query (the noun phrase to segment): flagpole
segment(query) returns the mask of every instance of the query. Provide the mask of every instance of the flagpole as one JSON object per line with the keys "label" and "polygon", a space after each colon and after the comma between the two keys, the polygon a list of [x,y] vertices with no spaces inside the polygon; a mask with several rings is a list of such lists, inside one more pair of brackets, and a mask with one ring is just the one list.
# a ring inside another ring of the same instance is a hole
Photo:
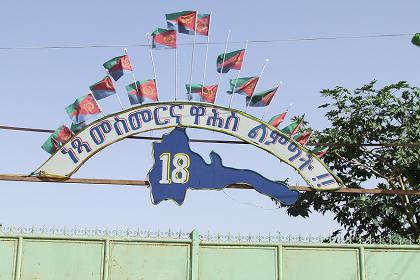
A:
{"label": "flagpole", "polygon": [[[117,97],[119,103],[122,109],[123,111],[124,109],[124,108],[122,104],[121,100],[116,89],[115,88],[115,93]],[[105,69],[106,72],[108,77],[111,77],[109,73],[109,70],[107,69]]]}
{"label": "flagpole", "polygon": [[152,51],[152,48],[150,40],[150,34],[148,33],[146,33],[147,38],[149,47],[150,54],[153,70],[154,77],[156,90],[157,91],[158,101],[159,99],[159,93],[158,88],[157,77],[155,65],[154,59]]}
{"label": "flagpole", "polygon": [[221,80],[223,72],[224,65],[227,49],[230,36],[231,31],[229,28],[226,41],[225,48],[223,56],[222,65],[221,72],[220,70],[219,77],[217,87],[216,93],[215,96],[215,103],[218,103],[216,102],[217,98],[217,94],[219,90]]}
{"label": "flagpole", "polygon": [[[242,67],[238,70],[237,77],[236,77],[234,86],[232,92],[229,103],[229,107],[230,109],[231,105],[233,98],[237,83],[237,81],[240,75],[242,68]],[[246,43],[244,51],[244,55],[243,59],[245,58],[248,45],[249,41],[248,39],[246,42]]]}
{"label": "flagpole", "polygon": [[263,114],[261,118],[262,121],[264,117],[268,111],[270,107],[273,102],[273,101],[276,96],[280,86],[282,83],[281,81],[277,87],[275,95],[274,95],[266,109]]}
{"label": "flagpole", "polygon": [[175,46],[175,102],[177,99],[177,46]]}
{"label": "flagpole", "polygon": [[[206,73],[207,66],[208,54],[209,47],[210,41],[210,37],[211,19],[211,13],[209,13],[209,24],[208,28],[207,41],[205,57],[204,69],[203,76],[203,80],[202,85],[204,86],[205,85]],[[203,94],[203,87],[201,89],[201,97]]]}
{"label": "flagpole", "polygon": [[194,34],[193,43],[192,52],[191,65],[190,69],[191,69],[190,77],[189,90],[188,97],[187,95],[188,100],[190,100],[192,83],[193,69],[194,64],[194,60],[195,46],[196,42],[197,26],[198,11],[195,11],[196,13],[194,27]]}
{"label": "flagpole", "polygon": [[266,66],[269,61],[268,57],[267,59],[266,57],[265,62],[260,73],[258,80],[254,89],[254,92],[253,92],[245,109],[245,113],[246,113],[248,108],[255,93],[258,85],[262,78],[263,73]]}
{"label": "flagpole", "polygon": [[99,108],[104,118],[106,116],[103,110],[98,101],[95,97],[92,91],[89,91],[89,93],[95,101]]}
{"label": "flagpole", "polygon": [[[133,80],[136,90],[137,95],[139,95],[139,92],[135,76],[134,72],[133,65],[131,65],[132,71],[131,71],[133,79]],[[124,51],[127,56],[128,54],[128,52],[126,48],[124,48]],[[119,97],[117,94],[118,98],[119,100]],[[137,97],[138,99],[138,96]]]}

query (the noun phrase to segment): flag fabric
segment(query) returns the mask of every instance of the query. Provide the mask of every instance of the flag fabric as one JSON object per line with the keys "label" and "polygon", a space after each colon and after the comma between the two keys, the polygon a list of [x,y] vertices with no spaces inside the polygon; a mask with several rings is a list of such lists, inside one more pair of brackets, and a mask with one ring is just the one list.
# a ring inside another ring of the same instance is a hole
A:
{"label": "flag fabric", "polygon": [[287,114],[287,110],[286,112],[284,112],[280,114],[274,116],[270,119],[268,123],[274,127],[277,127],[284,121]]}
{"label": "flag fabric", "polygon": [[130,102],[131,105],[138,104],[140,104],[150,102],[154,102],[158,101],[158,95],[155,81],[156,80],[152,79],[151,80],[147,80],[137,81],[136,84],[134,83],[127,85],[126,88]]}
{"label": "flag fabric", "polygon": [[412,38],[411,43],[412,41],[412,45],[413,44],[420,47],[420,33],[416,33]]}
{"label": "flag fabric", "polygon": [[201,35],[208,36],[210,27],[210,14],[198,14],[197,17],[196,31],[198,35]]}
{"label": "flag fabric", "polygon": [[90,118],[96,116],[101,113],[101,110],[99,106],[94,98],[92,94],[87,94],[89,95],[82,96],[77,99],[74,103],[66,107],[66,111],[69,116],[72,120],[73,123],[77,124],[83,122],[84,122]]}
{"label": "flag fabric", "polygon": [[190,84],[186,84],[187,93],[191,96],[191,100],[210,103],[214,103],[218,86],[216,83],[216,85],[204,86],[201,84],[191,84],[191,92],[190,89]]}
{"label": "flag fabric", "polygon": [[313,133],[312,131],[304,131],[306,132],[299,133],[294,136],[293,135],[293,139],[297,142],[302,145],[304,145],[308,142],[311,137]]}
{"label": "flag fabric", "polygon": [[72,132],[76,134],[77,133],[84,129],[87,125],[85,122],[80,122],[82,123],[74,124],[76,123],[71,123],[70,129]]}
{"label": "flag fabric", "polygon": [[294,121],[291,124],[280,130],[284,133],[290,135],[288,136],[292,136],[297,133],[299,129],[302,125],[304,121],[304,119],[303,117]]}
{"label": "flag fabric", "polygon": [[176,48],[176,31],[159,28],[158,28],[151,34],[152,38],[152,48],[157,49],[171,49]]}
{"label": "flag fabric", "polygon": [[245,49],[240,49],[242,50],[239,50],[224,54],[220,54],[217,58],[217,72],[227,73],[229,70],[233,69],[240,70],[242,65],[243,60],[245,53]]}
{"label": "flag fabric", "polygon": [[51,154],[58,150],[59,146],[60,147],[70,139],[73,135],[72,131],[66,126],[62,125],[54,131],[44,143],[41,147],[42,149]]}
{"label": "flag fabric", "polygon": [[251,97],[247,96],[246,99],[247,103],[246,104],[251,107],[263,107],[268,106],[276,93],[278,87],[258,93],[255,94]]}
{"label": "flag fabric", "polygon": [[230,88],[231,90],[227,92],[230,94],[233,92],[251,97],[254,92],[255,89],[259,79],[259,77],[243,77],[245,78],[231,79],[230,82]]}
{"label": "flag fabric", "polygon": [[180,33],[193,35],[195,31],[195,27],[197,11],[182,11],[182,12],[178,12],[174,13],[166,14],[166,17],[168,29],[175,30],[176,30]]}
{"label": "flag fabric", "polygon": [[318,158],[322,158],[328,151],[329,147],[326,147],[318,146],[314,148],[311,152],[317,156]]}
{"label": "flag fabric", "polygon": [[90,85],[90,90],[91,90],[96,100],[99,100],[107,97],[116,93],[116,91],[111,78],[107,75],[105,78],[91,86]]}
{"label": "flag fabric", "polygon": [[106,69],[115,81],[116,81],[127,72],[132,70],[131,62],[130,61],[128,55],[122,55],[124,56],[119,56],[111,59],[103,64],[104,68]]}

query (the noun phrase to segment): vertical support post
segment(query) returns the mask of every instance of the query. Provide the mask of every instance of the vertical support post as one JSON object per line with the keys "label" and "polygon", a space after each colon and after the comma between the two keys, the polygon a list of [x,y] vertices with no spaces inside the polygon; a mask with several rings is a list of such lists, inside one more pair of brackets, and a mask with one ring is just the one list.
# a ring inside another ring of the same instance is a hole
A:
{"label": "vertical support post", "polygon": [[199,270],[199,251],[200,241],[199,234],[198,230],[195,229],[191,232],[190,237],[192,242],[191,245],[191,275],[190,280],[198,280],[199,278],[198,274]]}
{"label": "vertical support post", "polygon": [[110,240],[108,239],[106,239],[104,243],[104,253],[103,270],[103,280],[108,280],[109,278],[109,270],[110,246]]}
{"label": "vertical support post", "polygon": [[23,243],[23,237],[19,237],[18,240],[17,248],[16,261],[15,271],[14,280],[20,280],[21,278],[21,267],[22,261]]}
{"label": "vertical support post", "polygon": [[282,280],[283,278],[283,245],[278,245],[277,248],[277,257],[278,263],[277,261],[278,271],[278,280]]}
{"label": "vertical support post", "polygon": [[365,280],[365,262],[364,249],[363,245],[361,245],[358,252],[359,254],[359,271],[360,275],[359,276],[359,280]]}

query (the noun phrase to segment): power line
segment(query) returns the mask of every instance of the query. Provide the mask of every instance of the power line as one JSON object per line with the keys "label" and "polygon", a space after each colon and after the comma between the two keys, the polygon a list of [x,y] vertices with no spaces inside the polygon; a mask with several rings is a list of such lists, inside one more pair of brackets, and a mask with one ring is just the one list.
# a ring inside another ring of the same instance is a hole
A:
{"label": "power line", "polygon": [[[384,34],[345,36],[317,37],[290,38],[286,39],[255,40],[248,40],[249,43],[256,43],[260,44],[275,43],[300,42],[311,41],[340,40],[353,40],[364,39],[387,38],[403,37],[412,36],[414,33],[397,33],[395,34]],[[0,47],[0,51],[30,50],[60,50],[83,49],[110,48],[122,48],[145,47],[149,48],[149,45],[145,43],[145,44],[138,43],[136,44],[103,44],[81,45],[73,45],[51,46],[46,45],[44,46],[33,46],[11,47]],[[196,45],[220,45],[224,44],[224,42],[196,42]],[[236,44],[243,44],[247,41],[233,41],[229,43]],[[193,44],[191,43],[181,43],[177,45],[180,46],[184,45],[188,46]]]}
{"label": "power line", "polygon": [[[146,180],[138,180],[116,179],[104,179],[82,178],[68,178],[58,179],[46,177],[42,177],[14,174],[0,174],[0,181],[8,181],[31,182],[67,183],[91,184],[102,185],[117,185],[140,186],[148,187],[151,184]],[[420,196],[420,190],[379,189],[350,188],[341,188],[341,189],[329,191],[328,189],[324,191],[328,192],[346,194],[359,194],[388,195],[409,195]],[[253,189],[253,187],[247,184],[232,184],[227,186],[227,188],[236,189]],[[289,189],[294,190],[307,192],[318,191],[311,188],[303,186],[289,186]]]}
{"label": "power line", "polygon": [[[375,144],[369,143],[361,143],[363,144],[355,143],[349,143],[351,144],[345,143],[307,143],[306,146],[325,146],[344,147],[342,146],[351,147],[358,147],[362,146],[367,147],[409,147],[416,148],[420,147],[420,143],[373,143]],[[24,127],[6,126],[0,125],[0,129],[7,130],[22,131],[26,132],[49,133],[53,133],[55,130],[48,129],[32,128]],[[197,139],[189,139],[190,142],[204,143],[223,144],[242,144],[249,145],[249,143],[243,141],[227,140],[219,140]],[[155,141],[158,140],[162,140],[162,137],[134,136],[129,136],[126,138],[132,139],[151,140]]]}

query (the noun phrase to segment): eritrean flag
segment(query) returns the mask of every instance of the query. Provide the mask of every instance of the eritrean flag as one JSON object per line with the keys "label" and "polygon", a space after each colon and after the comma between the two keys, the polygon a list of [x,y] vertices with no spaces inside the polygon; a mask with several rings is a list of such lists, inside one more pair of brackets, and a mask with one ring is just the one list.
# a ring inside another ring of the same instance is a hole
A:
{"label": "eritrean flag", "polygon": [[227,73],[229,70],[233,69],[240,70],[242,65],[243,60],[245,53],[245,49],[240,49],[242,50],[239,50],[224,54],[220,54],[217,58],[217,72]]}
{"label": "eritrean flag", "polygon": [[152,79],[151,80],[147,80],[137,81],[135,85],[135,83],[129,84],[126,88],[130,102],[131,105],[138,104],[140,104],[150,102],[154,102],[158,101],[158,95],[155,81],[156,80]]}
{"label": "eritrean flag", "polygon": [[313,133],[312,131],[304,131],[306,132],[299,133],[294,136],[293,137],[294,140],[302,145],[304,145],[308,142],[311,137]]}
{"label": "eritrean flag", "polygon": [[73,134],[71,130],[66,126],[62,125],[54,131],[44,143],[41,147],[42,149],[51,154],[58,150],[58,148],[62,146],[65,143],[71,138]]}
{"label": "eritrean flag", "polygon": [[304,121],[304,117],[297,119],[287,126],[285,128],[281,129],[282,132],[288,135],[292,136],[298,132],[299,128],[303,125]]}
{"label": "eritrean flag", "polygon": [[209,32],[210,22],[210,14],[198,14],[197,19],[196,31],[198,35],[201,35],[208,36]]}
{"label": "eritrean flag", "polygon": [[197,11],[181,11],[183,12],[178,12],[174,13],[166,14],[166,17],[168,29],[175,30],[177,29],[179,33],[187,34],[191,34],[190,35],[194,34],[196,18]]}
{"label": "eritrean flag", "polygon": [[318,158],[322,158],[328,151],[329,147],[326,147],[318,146],[314,148],[311,152],[317,156]]}
{"label": "eritrean flag", "polygon": [[159,28],[158,28],[151,34],[152,38],[152,48],[157,49],[171,49],[176,48],[176,31]]}
{"label": "eritrean flag", "polygon": [[217,91],[218,85],[203,86],[202,84],[191,84],[191,92],[190,89],[190,84],[186,84],[187,93],[191,95],[191,100],[210,103],[214,103]]}
{"label": "eritrean flag", "polygon": [[99,106],[91,93],[87,95],[78,98],[74,103],[70,105],[65,108],[67,113],[70,117],[72,120],[72,122],[77,124],[83,122],[84,122],[90,118],[96,116],[100,113],[101,113],[101,110]]}
{"label": "eritrean flag", "polygon": [[259,79],[259,77],[243,77],[245,78],[231,79],[230,82],[230,86],[231,90],[227,92],[231,94],[233,92],[251,97],[254,92],[255,89]]}
{"label": "eritrean flag", "polygon": [[105,78],[91,86],[90,85],[90,90],[91,90],[96,100],[99,100],[107,97],[116,93],[116,91],[111,78],[107,75]]}
{"label": "eritrean flag", "polygon": [[275,88],[258,93],[254,94],[251,99],[251,97],[247,96],[246,100],[250,107],[263,107],[268,106],[271,102],[278,88],[279,87],[275,87]]}
{"label": "eritrean flag", "polygon": [[277,127],[284,121],[287,114],[287,110],[286,112],[284,112],[280,114],[274,116],[270,119],[268,123],[274,127]]}
{"label": "eritrean flag", "polygon": [[132,67],[128,55],[122,55],[124,56],[119,56],[111,59],[103,64],[104,67],[109,73],[115,81],[116,81],[128,71],[132,71]]}

